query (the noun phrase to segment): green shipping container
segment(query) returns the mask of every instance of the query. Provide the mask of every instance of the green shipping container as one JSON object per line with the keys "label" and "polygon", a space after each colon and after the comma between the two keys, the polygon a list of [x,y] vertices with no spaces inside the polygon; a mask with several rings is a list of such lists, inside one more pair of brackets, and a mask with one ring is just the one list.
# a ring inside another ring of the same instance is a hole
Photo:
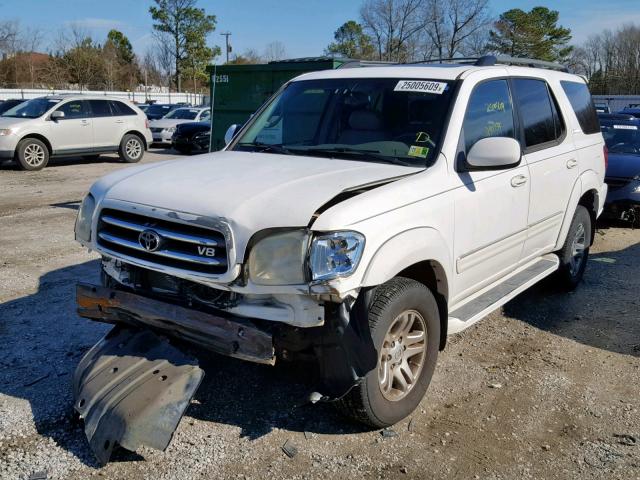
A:
{"label": "green shipping container", "polygon": [[211,76],[212,124],[211,151],[217,151],[225,147],[224,136],[229,126],[233,124],[242,124],[273,94],[284,84],[291,79],[297,76],[308,72],[338,68],[346,63],[353,63],[353,60],[322,57],[271,62],[267,64],[210,66],[208,70]]}

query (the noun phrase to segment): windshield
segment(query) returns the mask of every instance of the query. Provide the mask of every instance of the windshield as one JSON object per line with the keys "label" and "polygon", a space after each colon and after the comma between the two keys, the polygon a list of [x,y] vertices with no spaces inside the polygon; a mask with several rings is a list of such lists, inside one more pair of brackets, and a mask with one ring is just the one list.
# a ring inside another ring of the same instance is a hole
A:
{"label": "windshield", "polygon": [[613,123],[600,125],[605,142],[610,153],[640,154],[640,134],[639,125],[627,124],[620,123],[618,124]]}
{"label": "windshield", "polygon": [[452,82],[441,81],[380,78],[343,78],[292,82],[260,114],[253,118],[247,129],[232,145],[233,150],[332,157],[364,161],[374,161],[412,166],[424,166],[435,158],[452,96]]}
{"label": "windshield", "polygon": [[197,116],[199,112],[197,109],[176,109],[165,116],[164,118],[169,119],[179,119],[194,120]]}
{"label": "windshield", "polygon": [[2,114],[3,117],[26,118],[37,118],[41,116],[62,100],[44,97],[41,97],[21,103],[8,110]]}

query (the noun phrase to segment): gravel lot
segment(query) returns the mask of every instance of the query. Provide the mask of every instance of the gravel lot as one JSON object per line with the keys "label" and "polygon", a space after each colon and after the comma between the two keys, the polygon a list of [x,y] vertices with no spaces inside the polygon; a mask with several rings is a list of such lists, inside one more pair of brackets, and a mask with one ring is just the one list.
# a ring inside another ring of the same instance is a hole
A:
{"label": "gravel lot", "polygon": [[[83,433],[72,412],[71,375],[81,355],[110,328],[78,317],[74,311],[73,287],[77,280],[97,281],[97,255],[88,253],[73,241],[73,225],[79,200],[92,182],[104,173],[126,167],[111,157],[92,162],[75,159],[54,162],[42,172],[19,172],[10,165],[0,166],[0,479],[25,479],[39,471],[54,479],[106,478],[110,479],[263,478],[331,478],[640,479],[640,232],[616,226],[600,227],[584,283],[574,294],[556,294],[547,283],[530,290],[461,335],[452,337],[441,356],[431,388],[414,416],[387,432],[367,431],[340,418],[329,405],[301,406],[310,389],[301,370],[255,365],[212,355],[202,361],[207,375],[166,451],[119,452],[108,466],[100,468],[92,457]],[[145,156],[145,163],[170,159],[172,153],[158,150]],[[281,447],[288,441],[299,449],[293,459],[285,455]]]}

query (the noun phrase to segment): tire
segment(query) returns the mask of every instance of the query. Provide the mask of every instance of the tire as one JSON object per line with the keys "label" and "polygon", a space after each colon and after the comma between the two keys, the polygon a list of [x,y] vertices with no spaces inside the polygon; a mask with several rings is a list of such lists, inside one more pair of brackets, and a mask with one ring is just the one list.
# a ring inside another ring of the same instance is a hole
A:
{"label": "tire", "polygon": [[563,246],[560,250],[556,252],[560,260],[560,266],[555,276],[556,284],[560,290],[571,291],[575,289],[582,279],[587,265],[592,232],[591,227],[592,219],[587,209],[583,205],[578,205],[575,213],[565,241]]}
{"label": "tire", "polygon": [[[347,395],[335,403],[337,408],[345,415],[352,419],[376,428],[383,428],[394,424],[406,417],[418,406],[425,394],[434,372],[437,360],[440,338],[440,323],[438,307],[434,296],[428,288],[419,282],[401,277],[397,277],[376,288],[373,294],[371,304],[368,309],[368,320],[372,339],[378,353],[378,366],[367,374]],[[402,391],[403,386],[395,375],[400,374],[408,385],[409,376],[402,373],[405,363],[415,376],[411,386]],[[405,357],[407,351],[407,332],[413,333],[414,340],[408,344],[413,352],[411,357]],[[426,332],[426,338],[421,341],[416,340],[420,331]],[[403,320],[408,321],[409,328],[402,331],[401,327]],[[421,346],[423,353],[416,353]],[[392,378],[391,384],[384,379]],[[395,344],[389,340],[395,337]]]}
{"label": "tire", "polygon": [[48,148],[41,140],[34,138],[27,138],[20,141],[16,149],[15,159],[20,169],[30,171],[37,171],[43,169],[48,163],[50,155]]}
{"label": "tire", "polygon": [[122,160],[127,163],[137,163],[143,158],[145,149],[144,144],[140,137],[134,134],[125,134],[121,142],[119,148],[119,155]]}

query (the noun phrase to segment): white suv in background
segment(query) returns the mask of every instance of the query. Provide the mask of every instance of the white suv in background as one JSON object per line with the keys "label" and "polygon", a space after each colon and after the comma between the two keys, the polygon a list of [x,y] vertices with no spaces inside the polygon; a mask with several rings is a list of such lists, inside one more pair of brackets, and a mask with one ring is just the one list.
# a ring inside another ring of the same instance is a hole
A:
{"label": "white suv in background", "polygon": [[36,98],[17,105],[0,116],[0,159],[5,158],[14,159],[20,168],[27,170],[40,170],[46,166],[50,157],[79,155],[93,158],[104,153],[118,153],[123,161],[133,163],[140,161],[152,139],[145,114],[133,104],[122,100],[100,96],[83,96],[53,96]]}

